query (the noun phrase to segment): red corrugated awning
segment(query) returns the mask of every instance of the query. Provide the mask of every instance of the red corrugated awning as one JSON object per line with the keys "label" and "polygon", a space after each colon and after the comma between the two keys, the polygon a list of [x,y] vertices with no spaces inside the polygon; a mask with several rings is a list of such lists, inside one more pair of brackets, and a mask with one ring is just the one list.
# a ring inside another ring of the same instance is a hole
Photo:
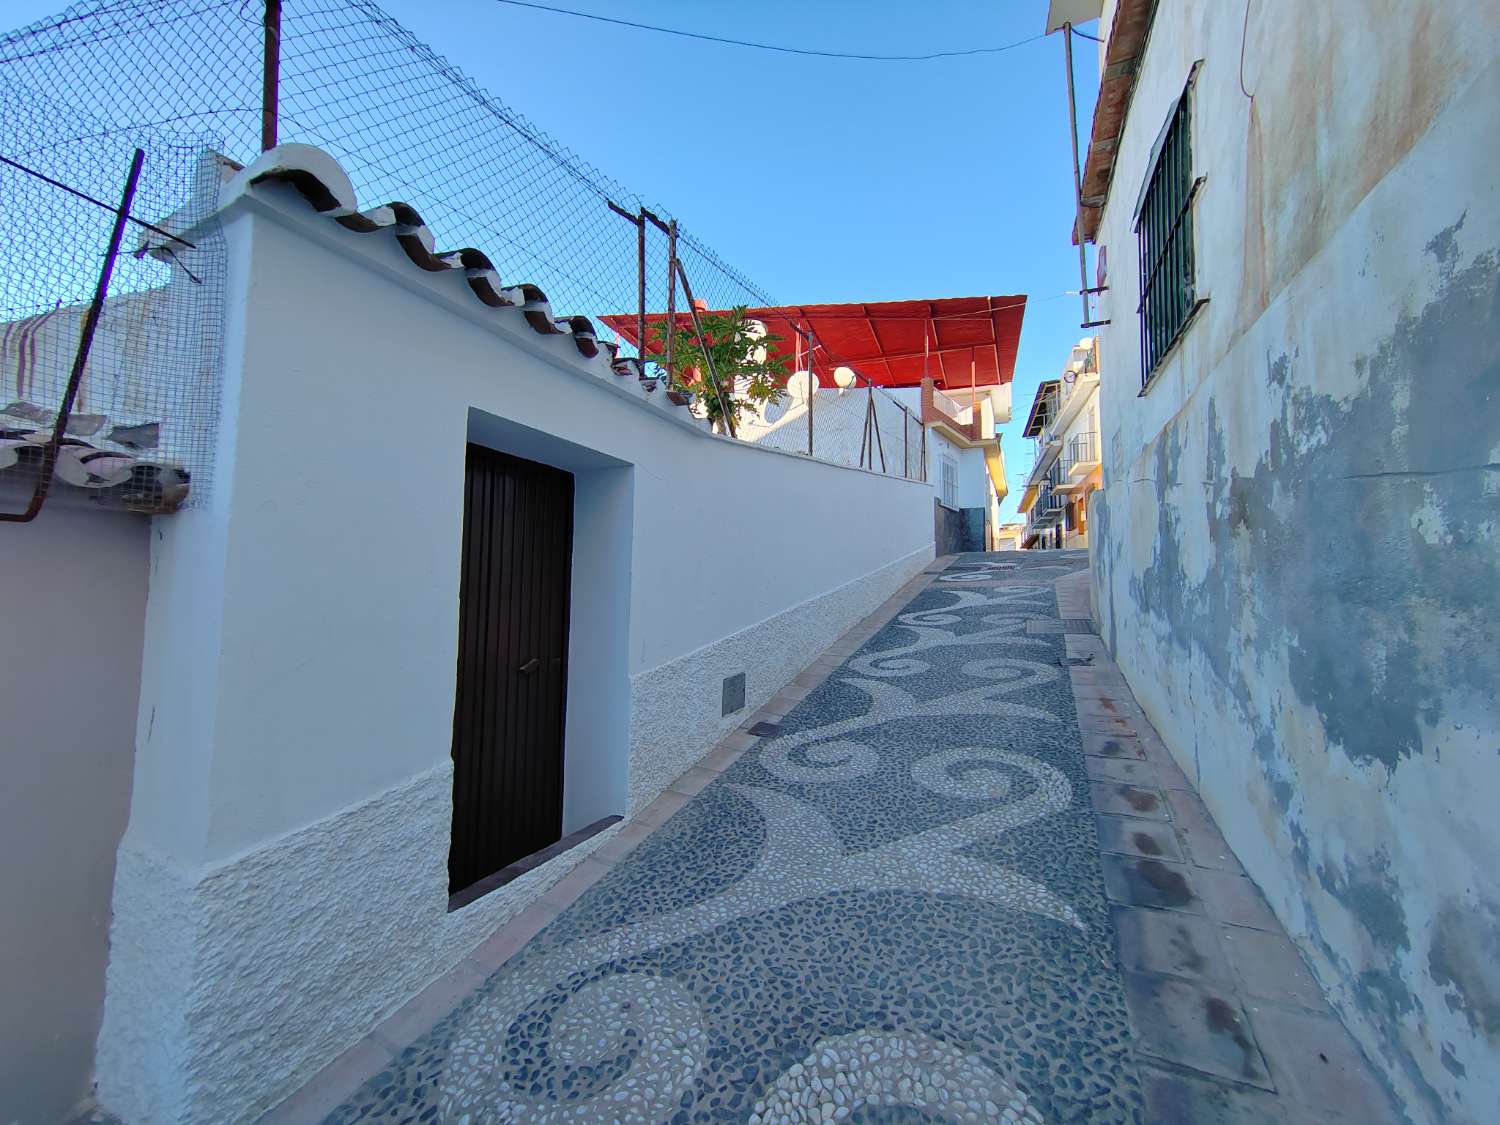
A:
{"label": "red corrugated awning", "polygon": [[[747,309],[749,317],[765,323],[769,332],[783,338],[773,351],[789,359],[791,369],[807,369],[806,346],[807,332],[816,343],[811,368],[826,379],[837,366],[848,366],[879,386],[919,386],[925,371],[942,388],[978,387],[1005,384],[1012,380],[1026,300],[1025,294],[866,303],[799,305]],[[612,314],[601,319],[630,345],[637,345],[637,317],[633,314]],[[675,314],[680,327],[690,330],[691,322],[686,312]],[[659,324],[666,314],[654,313],[647,316],[648,324]]]}

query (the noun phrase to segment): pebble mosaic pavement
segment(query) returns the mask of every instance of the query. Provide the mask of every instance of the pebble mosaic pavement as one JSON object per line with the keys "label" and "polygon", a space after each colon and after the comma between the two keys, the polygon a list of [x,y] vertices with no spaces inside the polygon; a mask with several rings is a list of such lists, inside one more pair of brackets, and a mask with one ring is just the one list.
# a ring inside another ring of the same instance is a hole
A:
{"label": "pebble mosaic pavement", "polygon": [[1028,619],[1058,617],[1052,580],[1083,566],[1083,557],[1048,554],[980,562],[944,573],[781,721],[779,735],[762,739],[337,1112],[330,1122],[417,1120],[580,1121],[1137,1121],[1142,1108],[1062,636],[1027,633]]}
{"label": "pebble mosaic pavement", "polygon": [[675,1122],[1380,1122],[1401,1120],[1354,1045],[1089,629],[1084,552],[1052,551],[958,556],[938,563],[853,635],[864,644],[841,643],[744,725],[768,718],[778,727],[760,739],[737,732],[549,893],[266,1117],[268,1122]]}

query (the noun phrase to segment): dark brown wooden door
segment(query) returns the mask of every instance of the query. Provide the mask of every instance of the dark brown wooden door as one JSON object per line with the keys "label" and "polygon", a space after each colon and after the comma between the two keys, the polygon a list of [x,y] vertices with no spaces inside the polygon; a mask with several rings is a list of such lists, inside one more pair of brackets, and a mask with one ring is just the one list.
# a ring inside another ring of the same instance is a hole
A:
{"label": "dark brown wooden door", "polygon": [[454,817],[449,862],[451,891],[461,890],[561,838],[563,758],[573,496],[573,476],[556,469],[470,444],[467,451],[454,736]]}

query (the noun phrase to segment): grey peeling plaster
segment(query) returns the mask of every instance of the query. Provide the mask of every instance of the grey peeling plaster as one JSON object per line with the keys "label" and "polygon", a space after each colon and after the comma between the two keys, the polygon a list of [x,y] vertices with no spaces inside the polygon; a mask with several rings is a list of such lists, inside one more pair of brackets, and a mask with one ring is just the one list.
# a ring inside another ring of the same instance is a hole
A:
{"label": "grey peeling plaster", "polygon": [[[1493,690],[1500,668],[1495,629],[1500,609],[1500,559],[1494,549],[1495,494],[1486,490],[1485,479],[1500,470],[1490,450],[1500,429],[1500,358],[1492,344],[1500,335],[1500,273],[1491,253],[1446,280],[1442,289],[1417,317],[1403,318],[1380,351],[1360,360],[1369,389],[1346,404],[1313,395],[1292,395],[1282,434],[1272,430],[1272,448],[1295,445],[1298,435],[1321,432],[1338,438],[1287,458],[1281,474],[1263,462],[1252,479],[1236,478],[1230,492],[1250,518],[1266,528],[1265,546],[1288,552],[1288,578],[1304,566],[1314,580],[1300,585],[1287,581],[1281,591],[1295,627],[1291,678],[1303,700],[1316,707],[1331,738],[1356,760],[1376,759],[1392,770],[1403,757],[1422,753],[1423,726],[1435,724],[1458,698],[1493,721]],[[1277,491],[1292,498],[1288,519],[1276,520],[1272,508]],[[1308,534],[1331,510],[1346,517],[1332,523],[1329,537]],[[1434,509],[1442,530],[1430,539],[1418,527]],[[1294,488],[1296,481],[1324,481],[1323,489]]]}
{"label": "grey peeling plaster", "polygon": [[[1172,623],[1171,637],[1184,648],[1196,647],[1222,681],[1233,686],[1236,623],[1246,596],[1291,638],[1292,679],[1303,701],[1316,707],[1332,740],[1357,761],[1378,760],[1392,769],[1402,757],[1422,752],[1422,724],[1436,722],[1452,695],[1466,695],[1478,718],[1493,718],[1492,689],[1500,672],[1495,630],[1500,611],[1500,559],[1492,547],[1496,500],[1483,478],[1500,472],[1490,450],[1500,427],[1500,353],[1491,346],[1500,331],[1500,277],[1494,254],[1483,255],[1462,272],[1450,273],[1433,301],[1416,317],[1404,318],[1376,355],[1356,358],[1367,389],[1344,403],[1290,384],[1294,357],[1282,355],[1267,363],[1267,392],[1283,397],[1282,417],[1270,427],[1267,455],[1250,475],[1224,474],[1223,429],[1215,407],[1209,406],[1208,519],[1214,563],[1202,581],[1189,581],[1179,556],[1182,535],[1169,486],[1184,479],[1182,430],[1171,426],[1156,444],[1152,476],[1157,500],[1156,554],[1152,566],[1131,581],[1132,599],[1141,610]],[[1439,542],[1429,542],[1412,524],[1434,508],[1445,526]],[[1245,572],[1238,559],[1276,561]],[[1263,629],[1260,651],[1282,639]],[[1413,575],[1422,577],[1417,596],[1405,595]],[[1337,441],[1307,442],[1308,435],[1337,436]]]}
{"label": "grey peeling plaster", "polygon": [[1450,1009],[1462,1012],[1474,1030],[1487,1036],[1491,1042],[1500,1042],[1500,916],[1493,907],[1486,905],[1475,911],[1462,904],[1450,901],[1438,913],[1428,959],[1429,972],[1434,981],[1451,989],[1445,999]]}
{"label": "grey peeling plaster", "polygon": [[[1493,250],[1457,267],[1459,219],[1427,244],[1440,266],[1440,282],[1420,311],[1400,318],[1377,349],[1351,358],[1360,390],[1344,399],[1318,393],[1321,372],[1307,369],[1296,351],[1265,358],[1265,394],[1281,405],[1252,472],[1230,468],[1224,421],[1211,401],[1201,415],[1198,444],[1182,415],[1162,432],[1151,451],[1148,483],[1122,500],[1095,505],[1096,572],[1109,648],[1118,651],[1122,613],[1152,620],[1154,634],[1207,667],[1242,717],[1272,798],[1294,844],[1294,866],[1315,943],[1354,982],[1353,1001],[1383,1038],[1387,1054],[1439,1117],[1453,1107],[1425,1078],[1395,1022],[1417,1010],[1442,985],[1447,1004],[1492,1040],[1500,1026],[1500,943],[1474,919],[1496,917],[1493,903],[1440,914],[1424,973],[1405,910],[1400,876],[1385,855],[1346,857],[1337,865],[1314,849],[1323,827],[1300,822],[1298,747],[1282,745],[1274,714],[1257,695],[1260,662],[1284,660],[1296,699],[1315,710],[1329,745],[1358,765],[1382,767],[1388,779],[1408,760],[1438,754],[1432,729],[1442,721],[1463,729],[1500,730],[1494,686],[1500,682],[1500,466],[1494,457],[1500,426],[1500,273]],[[1151,565],[1128,578],[1129,606],[1114,606],[1122,550],[1115,524],[1153,518],[1156,536]],[[1191,573],[1184,560],[1183,509],[1201,486],[1208,537],[1206,573]],[[1368,938],[1364,951],[1329,938],[1319,926],[1312,892],[1318,889],[1335,899]],[[1450,1049],[1443,1062],[1448,1074],[1463,1069]],[[1384,799],[1361,790],[1358,800]]]}

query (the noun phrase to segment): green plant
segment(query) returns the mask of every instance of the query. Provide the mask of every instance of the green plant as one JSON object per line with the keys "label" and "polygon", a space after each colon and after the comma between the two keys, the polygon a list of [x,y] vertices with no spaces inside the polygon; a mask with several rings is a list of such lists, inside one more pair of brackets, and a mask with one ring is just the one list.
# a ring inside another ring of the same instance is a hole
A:
{"label": "green plant", "polygon": [[[788,360],[773,355],[774,345],[783,338],[774,334],[759,335],[744,306],[739,306],[722,313],[700,313],[699,319],[707,351],[692,325],[676,327],[673,343],[672,369],[668,374],[670,387],[694,394],[709,418],[722,427],[726,405],[730,414],[728,428],[732,434],[746,405],[776,402],[786,393]],[[664,319],[650,327],[646,358],[666,369],[666,344],[672,328]],[[711,379],[709,358],[723,398],[716,394]]]}

